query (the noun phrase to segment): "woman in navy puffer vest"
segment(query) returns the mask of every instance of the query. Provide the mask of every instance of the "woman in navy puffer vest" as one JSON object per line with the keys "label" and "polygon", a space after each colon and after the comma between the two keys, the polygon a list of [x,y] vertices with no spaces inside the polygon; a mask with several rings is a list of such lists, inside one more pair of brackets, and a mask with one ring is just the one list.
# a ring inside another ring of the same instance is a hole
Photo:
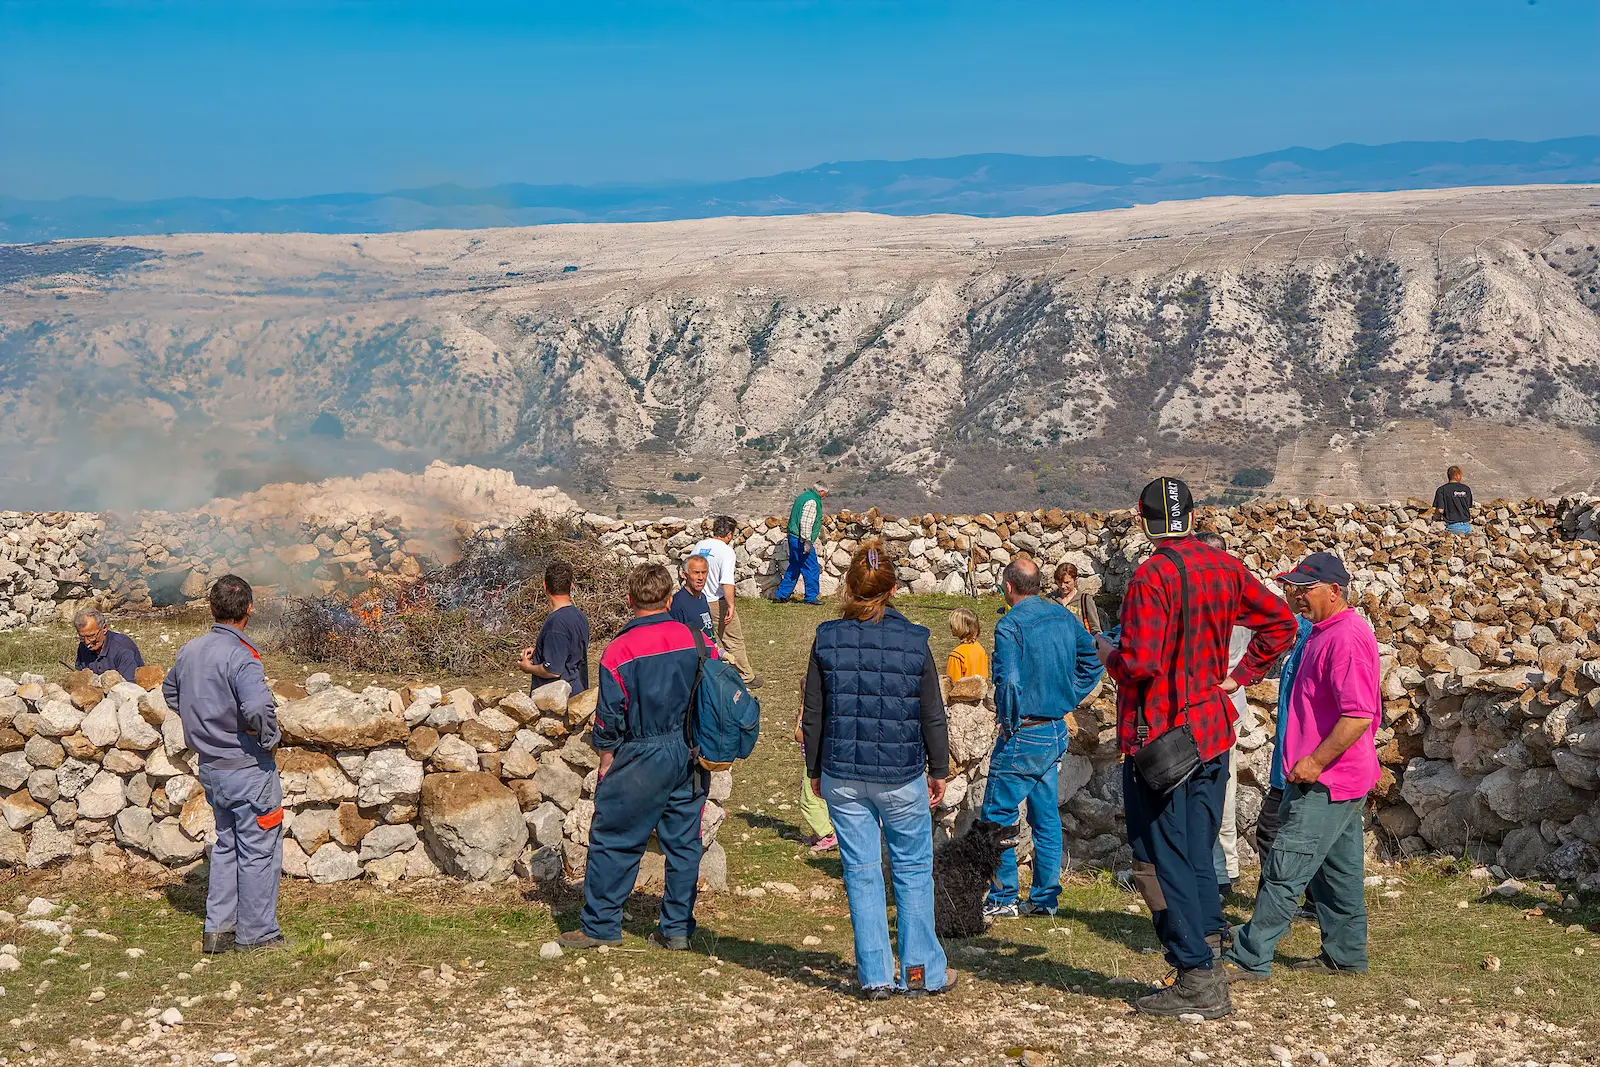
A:
{"label": "woman in navy puffer vest", "polygon": [[[826,800],[838,840],[852,921],[859,984],[867,999],[885,999],[895,990],[914,995],[943,992],[956,982],[934,930],[931,807],[942,799],[949,770],[948,731],[937,670],[926,628],[912,623],[888,605],[897,585],[894,565],[875,541],[858,549],[844,578],[841,617],[817,627],[807,676],[802,727],[811,790]],[[889,937],[881,855],[887,842],[897,905],[900,965],[897,972]]]}

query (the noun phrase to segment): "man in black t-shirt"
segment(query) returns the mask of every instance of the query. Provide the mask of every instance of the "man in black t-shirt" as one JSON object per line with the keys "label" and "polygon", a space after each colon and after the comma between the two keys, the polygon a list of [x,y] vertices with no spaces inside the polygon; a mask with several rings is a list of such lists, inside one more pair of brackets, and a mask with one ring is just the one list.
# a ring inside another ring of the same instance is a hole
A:
{"label": "man in black t-shirt", "polygon": [[1447,472],[1447,482],[1436,490],[1432,505],[1446,525],[1446,530],[1453,534],[1470,534],[1474,531],[1471,524],[1472,490],[1462,482],[1463,471],[1459,466],[1452,465]]}
{"label": "man in black t-shirt", "polygon": [[702,634],[708,645],[715,645],[715,626],[710,605],[704,593],[710,571],[707,557],[692,554],[685,562],[683,568],[683,583],[671,599],[669,610],[671,618]]}
{"label": "man in black t-shirt", "polygon": [[553,609],[541,627],[534,646],[522,650],[518,667],[536,678],[548,681],[563,679],[569,682],[573,696],[589,687],[587,654],[590,637],[590,625],[582,611],[573,605],[571,598],[573,571],[569,564],[558,560],[547,565],[544,576],[544,586]]}

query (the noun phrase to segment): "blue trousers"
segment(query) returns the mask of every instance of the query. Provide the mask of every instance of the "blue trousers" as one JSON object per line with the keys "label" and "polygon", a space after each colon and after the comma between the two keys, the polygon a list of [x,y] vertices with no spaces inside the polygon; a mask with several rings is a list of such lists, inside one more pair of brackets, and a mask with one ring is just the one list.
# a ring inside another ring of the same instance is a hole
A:
{"label": "blue trousers", "polygon": [[1448,533],[1461,535],[1471,535],[1474,531],[1473,525],[1469,522],[1461,522],[1459,523],[1450,523],[1445,527]]}
{"label": "blue trousers", "polygon": [[1135,883],[1151,910],[1153,923],[1170,965],[1185,969],[1211,969],[1213,958],[1207,936],[1223,929],[1220,894],[1213,858],[1224,800],[1230,753],[1226,752],[1202,764],[1189,779],[1165,796],[1146,786],[1131,758],[1124,759],[1123,784],[1127,832],[1133,856]]}
{"label": "blue trousers", "polygon": [[[1015,823],[1025,802],[1034,851],[1032,882],[1028,901],[1046,910],[1057,907],[1061,890],[1062,826],[1059,810],[1059,781],[1061,761],[1068,748],[1069,736],[1064,719],[1023,727],[1010,736],[998,740],[990,760],[990,772],[979,817],[1008,826]],[[1005,850],[987,898],[998,905],[1016,903],[1019,893],[1019,873],[1015,849]]]}
{"label": "blue trousers", "polygon": [[791,533],[788,537],[788,561],[785,573],[775,593],[775,598],[780,601],[789,599],[796,585],[803,579],[804,585],[804,596],[807,603],[815,603],[820,595],[820,570],[814,543],[804,543],[796,536]]}
{"label": "blue trousers", "polygon": [[[890,987],[938,990],[947,982],[947,960],[934,928],[932,820],[925,776],[899,786],[834,778],[824,773],[821,782],[822,797],[827,801],[840,851],[854,939],[858,981],[863,989]],[[889,935],[882,858],[883,845],[887,844],[895,896],[900,962],[897,974]]]}
{"label": "blue trousers", "polygon": [[209,858],[209,878],[204,929],[208,932],[234,932],[236,944],[250,945],[280,936],[276,913],[282,864],[282,788],[275,765],[270,761],[241,769],[220,769],[215,764],[201,763],[198,776],[214,815],[217,834]]}
{"label": "blue trousers", "polygon": [[584,881],[585,901],[580,920],[582,930],[594,938],[613,939],[621,937],[622,911],[636,884],[639,865],[651,833],[655,833],[665,859],[665,878],[658,929],[663,936],[692,936],[696,926],[693,916],[702,850],[701,821],[710,775],[691,764],[689,749],[681,734],[624,742],[617,750],[611,767],[596,789]]}

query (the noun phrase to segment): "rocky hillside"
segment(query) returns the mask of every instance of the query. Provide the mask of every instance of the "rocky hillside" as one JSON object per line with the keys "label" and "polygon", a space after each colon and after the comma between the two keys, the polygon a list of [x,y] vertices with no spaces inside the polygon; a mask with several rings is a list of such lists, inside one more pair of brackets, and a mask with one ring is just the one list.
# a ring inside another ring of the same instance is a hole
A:
{"label": "rocky hillside", "polygon": [[[37,506],[101,506],[111,483],[151,495],[117,505],[191,504],[216,492],[219,471],[245,479],[283,458],[319,473],[352,448],[377,448],[392,461],[491,456],[520,470],[563,475],[598,508],[634,463],[666,454],[685,480],[719,464],[727,476],[692,488],[694,496],[738,498],[830,466],[859,496],[907,502],[933,494],[946,510],[1040,499],[1113,504],[1155,465],[1177,463],[1215,495],[1232,486],[1341,495],[1301,462],[1279,463],[1284,447],[1315,453],[1385,440],[1399,420],[1470,421],[1517,429],[1570,428],[1556,459],[1482,473],[1506,494],[1587,488],[1599,453],[1579,432],[1600,424],[1600,192],[1589,186],[1192,201],[1065,217],[993,220],[846,215],[361,236],[217,235],[0,247],[0,438],[15,491]],[[1432,453],[1420,464],[1421,492],[1436,480]]]}

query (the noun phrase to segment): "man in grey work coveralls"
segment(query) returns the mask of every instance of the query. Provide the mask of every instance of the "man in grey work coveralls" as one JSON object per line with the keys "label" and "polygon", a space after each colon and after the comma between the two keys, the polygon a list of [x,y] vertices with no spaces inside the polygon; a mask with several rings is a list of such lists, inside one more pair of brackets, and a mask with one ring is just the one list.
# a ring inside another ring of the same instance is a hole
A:
{"label": "man in grey work coveralls", "polygon": [[282,859],[282,787],[271,752],[281,741],[273,696],[267,686],[259,653],[243,632],[252,612],[253,592],[245,580],[232,574],[216,579],[207,597],[215,623],[209,632],[184,644],[162,686],[167,705],[179,711],[187,743],[198,754],[199,778],[215,816],[216,839],[211,851],[203,951],[208,953],[261,948],[283,943],[276,915]]}

